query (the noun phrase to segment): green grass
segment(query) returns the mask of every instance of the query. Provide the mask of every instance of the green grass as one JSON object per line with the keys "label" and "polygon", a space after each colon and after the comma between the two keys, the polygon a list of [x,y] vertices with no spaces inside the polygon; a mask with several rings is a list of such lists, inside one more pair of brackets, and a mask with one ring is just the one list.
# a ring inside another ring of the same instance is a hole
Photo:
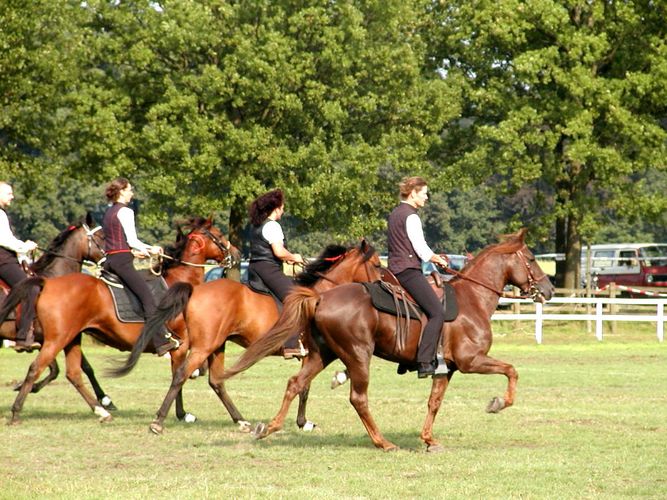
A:
{"label": "green grass", "polygon": [[[112,423],[100,425],[62,374],[51,386],[27,399],[21,425],[0,427],[3,463],[0,498],[288,498],[576,498],[667,497],[667,417],[667,348],[655,339],[654,327],[620,327],[617,335],[599,342],[580,325],[556,325],[545,330],[544,345],[535,345],[530,325],[498,323],[492,355],[515,365],[520,375],[516,405],[494,416],[484,413],[486,402],[506,389],[504,376],[455,375],[435,424],[435,431],[445,447],[443,454],[427,454],[419,438],[430,384],[411,375],[396,376],[395,366],[377,359],[373,361],[370,394],[371,409],[384,435],[402,448],[395,454],[375,450],[348,399],[348,385],[333,392],[328,388],[333,370],[342,368],[337,362],[314,381],[307,415],[319,425],[312,434],[296,430],[294,404],[284,431],[259,442],[238,431],[204,380],[188,381],[185,393],[186,408],[200,418],[194,425],[181,424],[170,414],[163,437],[151,436],[147,428],[169,384],[168,362],[146,354],[133,374],[117,380],[102,376],[110,361],[123,355],[108,348],[86,345],[86,352],[119,409]],[[287,378],[297,370],[298,363],[269,358],[227,384],[238,407],[250,421],[268,421],[278,409]],[[11,391],[12,380],[23,378],[32,357],[1,349],[0,354],[0,411],[7,416],[16,393]],[[231,359],[241,350],[229,348]]]}

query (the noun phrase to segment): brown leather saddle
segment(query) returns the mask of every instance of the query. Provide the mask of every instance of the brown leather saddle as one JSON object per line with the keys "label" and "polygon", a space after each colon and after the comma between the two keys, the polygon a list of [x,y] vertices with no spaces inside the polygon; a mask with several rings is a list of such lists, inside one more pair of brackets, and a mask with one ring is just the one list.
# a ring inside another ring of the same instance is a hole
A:
{"label": "brown leather saddle", "polygon": [[[100,278],[107,286],[112,297],[115,311],[118,319],[122,322],[133,323],[143,323],[145,319],[142,305],[138,297],[122,284],[121,280],[113,273],[103,269]],[[142,273],[143,277],[150,289],[157,305],[166,293],[168,288],[165,280],[160,276],[156,277],[147,273]]]}

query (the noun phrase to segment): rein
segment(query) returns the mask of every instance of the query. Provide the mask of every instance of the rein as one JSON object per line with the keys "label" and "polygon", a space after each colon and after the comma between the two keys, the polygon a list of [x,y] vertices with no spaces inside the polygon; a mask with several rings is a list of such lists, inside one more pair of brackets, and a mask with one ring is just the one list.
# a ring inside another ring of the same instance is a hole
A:
{"label": "rein", "polygon": [[[92,238],[94,234],[102,229],[100,225],[92,229],[90,229],[86,224],[82,224],[82,228],[85,229],[88,240],[88,252],[86,256],[78,259],[47,249],[37,246],[36,248],[44,253],[60,258],[81,264],[87,261],[100,266],[100,262],[93,261],[89,258],[92,244],[94,243],[103,254],[105,253],[103,248]],[[76,229],[76,226],[73,226],[69,229]]]}

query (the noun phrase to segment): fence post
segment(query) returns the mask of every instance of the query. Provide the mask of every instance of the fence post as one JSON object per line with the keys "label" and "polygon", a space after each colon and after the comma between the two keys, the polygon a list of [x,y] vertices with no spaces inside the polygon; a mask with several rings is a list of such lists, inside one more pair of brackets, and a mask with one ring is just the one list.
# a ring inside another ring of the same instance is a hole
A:
{"label": "fence post", "polygon": [[[609,286],[609,295],[611,299],[616,298],[618,291],[617,287],[615,282],[611,282]],[[617,332],[617,321],[611,321],[610,324],[611,332],[614,336]],[[610,304],[609,311],[610,314],[616,314],[618,311],[618,306],[615,304]]]}
{"label": "fence post", "polygon": [[664,341],[664,326],[665,322],[664,315],[664,304],[660,302],[657,306],[657,336],[659,341],[662,342]]}
{"label": "fence post", "polygon": [[535,336],[537,344],[542,344],[543,332],[543,319],[542,315],[543,311],[543,304],[539,302],[535,302],[535,307],[536,316],[535,323]]}
{"label": "fence post", "polygon": [[600,341],[602,341],[603,335],[603,321],[602,323],[603,306],[602,302],[597,302],[596,305],[596,338]]}

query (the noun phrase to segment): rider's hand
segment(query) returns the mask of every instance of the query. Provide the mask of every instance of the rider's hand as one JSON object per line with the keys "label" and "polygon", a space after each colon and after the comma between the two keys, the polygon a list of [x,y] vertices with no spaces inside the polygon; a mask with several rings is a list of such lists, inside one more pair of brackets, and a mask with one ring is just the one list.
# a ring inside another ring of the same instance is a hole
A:
{"label": "rider's hand", "polygon": [[30,252],[35,250],[38,248],[38,244],[35,242],[31,240],[24,241],[26,252]]}
{"label": "rider's hand", "polygon": [[300,254],[292,254],[292,258],[289,263],[294,264],[298,264],[305,265],[305,262],[303,258]]}
{"label": "rider's hand", "polygon": [[162,248],[159,246],[152,246],[148,248],[148,252],[152,255],[158,255],[162,253]]}
{"label": "rider's hand", "polygon": [[446,268],[449,266],[449,262],[447,257],[446,256],[441,254],[442,255],[435,254],[431,260],[434,263],[444,268]]}

